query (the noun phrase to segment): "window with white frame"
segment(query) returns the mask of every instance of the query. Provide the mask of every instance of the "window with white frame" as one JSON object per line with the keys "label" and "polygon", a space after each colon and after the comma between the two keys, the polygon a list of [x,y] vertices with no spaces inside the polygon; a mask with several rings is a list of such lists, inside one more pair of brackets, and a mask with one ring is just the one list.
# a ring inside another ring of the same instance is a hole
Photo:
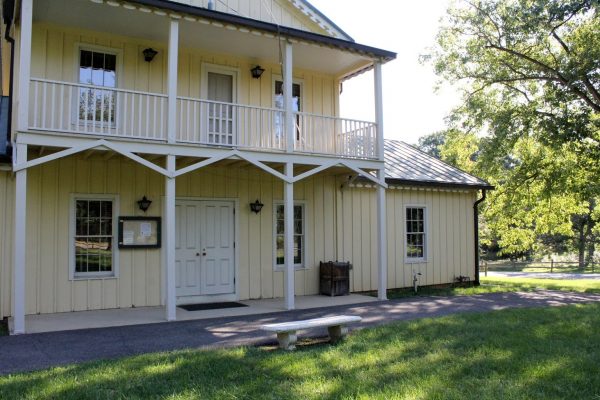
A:
{"label": "window with white frame", "polygon": [[[106,52],[88,49],[79,49],[79,83],[87,85],[110,88],[116,88],[116,73],[117,55]],[[89,123],[95,123],[111,125],[115,123],[115,111],[116,93],[112,90],[108,90],[86,87],[80,87],[79,92],[78,118],[80,122]]]}
{"label": "window with white frame", "polygon": [[109,197],[103,198],[81,197],[75,197],[73,201],[73,224],[74,232],[72,232],[74,261],[72,266],[74,278],[102,276],[113,276],[115,272],[115,238],[114,234],[115,224],[115,199]]}
{"label": "window with white frame", "polygon": [[[293,221],[294,232],[293,237],[293,255],[295,267],[302,268],[304,264],[305,224],[305,209],[303,204],[294,204]],[[285,230],[284,213],[284,204],[276,204],[274,208],[274,221],[275,225],[274,229],[275,235],[275,267],[281,267],[285,264],[284,239]]]}
{"label": "window with white frame", "polygon": [[408,260],[424,260],[426,257],[426,208],[421,206],[407,206],[405,209],[405,214],[406,228],[405,232],[406,258]]}

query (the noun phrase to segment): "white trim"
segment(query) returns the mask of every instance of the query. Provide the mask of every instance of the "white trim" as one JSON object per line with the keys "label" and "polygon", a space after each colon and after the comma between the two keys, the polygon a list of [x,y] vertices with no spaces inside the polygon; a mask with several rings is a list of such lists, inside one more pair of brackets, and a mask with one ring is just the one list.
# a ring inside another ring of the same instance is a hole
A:
{"label": "white trim", "polygon": [[[429,223],[429,209],[428,205],[420,203],[413,204],[405,204],[403,208],[402,223],[403,229],[402,227],[404,246],[404,252],[403,256],[405,264],[425,263],[429,261],[429,238],[430,234]],[[407,235],[408,233],[406,227],[406,212],[407,208],[424,208],[424,246],[423,250],[424,254],[423,257],[413,258],[408,257],[407,252]]]}
{"label": "white trim", "polygon": [[179,37],[179,24],[177,20],[171,19],[169,27],[168,48],[167,73],[168,77],[167,82],[168,101],[167,106],[167,141],[170,143],[175,143],[177,132],[177,91],[178,69]]}
{"label": "white trim", "polygon": [[[111,278],[119,278],[119,251],[117,243],[118,229],[119,203],[119,194],[114,194],[75,193],[70,193],[69,210],[69,281],[102,279]],[[75,273],[75,261],[76,209],[75,204],[76,200],[109,200],[113,201],[112,218],[112,272],[83,273]]]}
{"label": "white trim", "polygon": [[[303,206],[303,218],[304,240],[303,255],[301,264],[294,264],[295,271],[302,270],[309,270],[310,268],[306,261],[307,247],[307,237],[310,227],[309,225],[307,201],[305,200],[298,200],[294,199],[294,206],[299,205]],[[272,205],[272,216],[273,234],[272,243],[273,247],[272,256],[273,270],[277,272],[282,272],[286,269],[284,264],[276,264],[276,239],[277,235],[276,230],[276,209],[278,205],[284,205],[284,201],[280,199],[274,199]]]}

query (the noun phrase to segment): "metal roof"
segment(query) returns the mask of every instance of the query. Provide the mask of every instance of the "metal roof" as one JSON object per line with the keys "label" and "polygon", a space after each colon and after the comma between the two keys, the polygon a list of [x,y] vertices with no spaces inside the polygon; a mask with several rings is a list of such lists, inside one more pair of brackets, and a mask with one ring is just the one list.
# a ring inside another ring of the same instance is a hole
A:
{"label": "metal roof", "polygon": [[386,182],[393,184],[408,184],[418,186],[450,186],[460,188],[487,189],[493,189],[493,186],[486,182],[457,168],[446,163],[401,141],[386,139],[384,143],[384,149]]}

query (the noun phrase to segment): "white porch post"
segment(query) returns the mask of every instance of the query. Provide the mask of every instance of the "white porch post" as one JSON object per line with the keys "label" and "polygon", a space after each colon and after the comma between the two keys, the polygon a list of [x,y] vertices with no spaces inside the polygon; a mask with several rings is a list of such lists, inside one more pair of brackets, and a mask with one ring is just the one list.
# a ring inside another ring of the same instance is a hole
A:
{"label": "white porch post", "polygon": [[[27,169],[23,169],[16,172],[15,205],[15,227],[14,250],[13,296],[13,334],[21,334],[25,333],[25,304],[26,300],[25,289],[26,247],[26,224],[27,180]],[[20,164],[27,161],[27,144],[16,144],[16,163]]]}
{"label": "white porch post", "polygon": [[288,41],[285,42],[285,48],[283,86],[283,90],[285,110],[285,124],[286,146],[286,152],[294,152],[295,137],[293,106],[293,98],[292,94],[293,86],[293,76],[292,55],[293,45]]}
{"label": "white porch post", "polygon": [[[165,300],[166,318],[168,322],[176,320],[175,252],[175,230],[176,232],[175,205],[176,177],[165,177],[165,202],[164,219],[165,233],[164,248],[165,254],[164,259],[165,265],[166,293]],[[177,126],[176,124],[177,118],[177,80],[178,58],[179,24],[177,20],[171,19],[169,31],[168,58],[168,105],[167,128],[167,139],[169,143],[176,143]],[[176,159],[174,155],[167,155],[167,169],[170,173],[174,173],[176,169]]]}
{"label": "white porch post", "polygon": [[169,143],[175,143],[176,139],[177,103],[177,90],[178,54],[179,22],[171,18],[169,34],[168,55],[168,114],[167,139]]}
{"label": "white porch post", "polygon": [[22,131],[28,129],[29,101],[29,89],[31,62],[32,23],[32,0],[22,0],[21,5],[21,20],[19,44],[19,72],[17,106],[18,113],[17,118],[17,129]]}
{"label": "white porch post", "polygon": [[[165,238],[164,243],[165,259],[166,295],[165,305],[167,322],[176,320],[176,312],[175,259],[175,191],[176,177],[165,177],[165,207],[164,214]],[[171,172],[175,171],[175,155],[167,155],[167,170]]]}
{"label": "white porch post", "polygon": [[[385,190],[384,186],[377,186],[377,193],[378,249],[378,298],[386,301],[387,297],[386,291],[387,287],[387,246],[386,223],[386,213]],[[375,114],[377,129],[377,134],[378,156],[380,161],[384,162],[384,138],[383,115],[382,86],[382,75],[381,62],[375,62],[374,69]],[[383,165],[377,172],[377,176],[380,182],[385,182],[385,173]]]}
{"label": "white porch post", "polygon": [[[293,187],[293,183],[284,182],[284,255],[285,261],[284,284],[285,308],[292,311],[295,307],[295,292],[294,273],[295,275],[293,252],[294,245],[293,240],[294,234],[294,228],[293,224],[294,214]],[[285,166],[285,175],[289,178],[293,177],[293,163],[289,162]]]}

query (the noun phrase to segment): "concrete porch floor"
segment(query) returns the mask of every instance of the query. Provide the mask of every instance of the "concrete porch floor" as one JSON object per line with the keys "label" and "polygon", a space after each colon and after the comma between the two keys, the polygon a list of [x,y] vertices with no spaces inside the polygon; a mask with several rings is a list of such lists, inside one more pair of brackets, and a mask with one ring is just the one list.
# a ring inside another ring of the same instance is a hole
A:
{"label": "concrete porch floor", "polygon": [[[26,333],[39,333],[94,328],[134,325],[165,322],[165,306],[147,307],[56,313],[50,314],[25,315]],[[286,310],[283,306],[283,298],[248,300],[238,302],[248,306],[242,307],[210,310],[190,311],[177,307],[177,321],[209,319],[213,318],[263,314]],[[332,297],[319,295],[299,296],[295,297],[295,302],[297,310],[325,307],[351,305],[378,301],[376,297],[354,294],[349,295]],[[8,318],[9,331],[12,332],[12,318]]]}

